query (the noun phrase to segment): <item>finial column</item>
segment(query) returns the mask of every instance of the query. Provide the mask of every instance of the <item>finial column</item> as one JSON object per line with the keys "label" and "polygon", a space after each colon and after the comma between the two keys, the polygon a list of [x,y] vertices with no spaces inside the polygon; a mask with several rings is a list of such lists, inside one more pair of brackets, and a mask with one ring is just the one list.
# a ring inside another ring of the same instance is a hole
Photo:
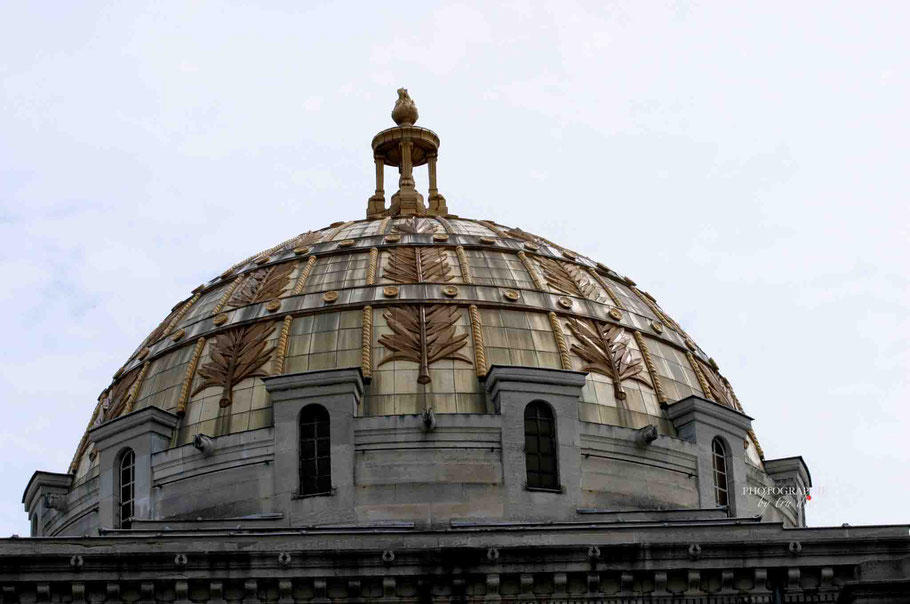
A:
{"label": "finial column", "polygon": [[425,215],[426,211],[423,196],[416,191],[412,171],[412,156],[413,142],[408,138],[403,138],[399,144],[401,161],[400,166],[399,191],[393,195],[390,210],[391,215],[411,216],[416,215]]}
{"label": "finial column", "polygon": [[382,154],[377,154],[374,156],[376,171],[376,189],[374,195],[368,199],[367,218],[377,218],[382,216],[385,212],[384,183],[384,160]]}
{"label": "finial column", "polygon": [[438,192],[437,185],[436,173],[437,153],[430,153],[427,158],[429,182],[428,214],[433,215],[447,215],[448,211],[445,198]]}

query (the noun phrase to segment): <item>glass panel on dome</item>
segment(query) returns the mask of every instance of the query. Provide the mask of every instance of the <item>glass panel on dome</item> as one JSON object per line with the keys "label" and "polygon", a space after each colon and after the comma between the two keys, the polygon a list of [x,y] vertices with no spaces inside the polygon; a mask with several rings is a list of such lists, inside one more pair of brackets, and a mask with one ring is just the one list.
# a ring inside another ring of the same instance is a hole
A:
{"label": "glass panel on dome", "polygon": [[382,220],[373,220],[371,221],[362,221],[356,222],[344,228],[334,237],[333,241],[339,241],[347,239],[351,239],[370,236],[378,234],[378,230]]}
{"label": "glass panel on dome", "polygon": [[179,349],[168,353],[152,361],[132,409],[137,410],[150,406],[154,406],[169,411],[174,411],[177,406],[181,388],[189,362],[195,349],[195,343],[191,342]]}
{"label": "glass panel on dome", "polygon": [[695,394],[699,396],[703,396],[697,377],[688,361],[685,353],[657,340],[648,338],[647,343],[650,352],[665,395],[669,401],[674,402]]}
{"label": "glass panel on dome", "polygon": [[[365,416],[415,414],[422,413],[425,408],[432,407],[436,413],[487,413],[486,397],[477,377],[472,363],[460,360],[441,360],[429,365],[428,371],[431,382],[424,384],[418,383],[419,367],[417,362],[398,360],[382,363],[392,352],[379,342],[380,337],[393,335],[382,309],[375,309],[374,314],[373,345],[373,375],[371,383],[367,386],[359,414]],[[455,324],[455,337],[468,334],[468,344],[458,353],[469,359],[473,358],[470,320],[466,309],[460,309]]]}
{"label": "glass panel on dome", "polygon": [[97,468],[99,455],[93,455],[94,449],[94,443],[90,442],[78,463],[74,479],[74,485],[79,484],[91,478],[93,468]]}
{"label": "glass panel on dome", "polygon": [[318,259],[304,286],[304,293],[334,290],[345,288],[362,286],[366,284],[366,275],[369,262],[369,253],[364,253],[327,256]]}
{"label": "glass panel on dome", "polygon": [[470,249],[466,251],[474,283],[480,285],[491,285],[509,288],[528,289],[535,289],[530,276],[517,255],[489,250]]}
{"label": "glass panel on dome", "polygon": [[450,219],[449,222],[454,233],[459,234],[478,236],[496,237],[496,234],[490,229],[483,225],[472,221],[459,219]]}
{"label": "glass panel on dome", "polygon": [[523,311],[484,309],[480,311],[483,328],[485,351],[489,365],[514,365],[534,367],[561,368],[557,345],[547,316],[541,313],[531,313]]}
{"label": "glass panel on dome", "polygon": [[650,308],[633,292],[624,284],[611,280],[607,277],[603,278],[610,284],[614,291],[628,310],[652,320],[659,320]]}
{"label": "glass panel on dome", "polygon": [[178,324],[184,326],[208,317],[212,314],[212,311],[224,293],[226,287],[230,286],[231,280],[222,285],[216,287],[201,295],[198,301],[192,305]]}
{"label": "glass panel on dome", "polygon": [[345,311],[344,312],[326,313],[295,318],[292,323],[289,334],[287,355],[284,366],[284,373],[292,373],[349,367],[359,367],[361,360],[361,337],[362,311]]}

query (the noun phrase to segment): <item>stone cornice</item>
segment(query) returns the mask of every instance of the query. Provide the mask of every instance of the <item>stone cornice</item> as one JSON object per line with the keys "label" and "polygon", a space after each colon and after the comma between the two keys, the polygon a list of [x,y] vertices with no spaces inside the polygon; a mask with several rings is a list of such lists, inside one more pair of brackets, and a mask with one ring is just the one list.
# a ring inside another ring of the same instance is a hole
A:
{"label": "stone cornice", "polygon": [[674,423],[678,430],[683,426],[692,422],[702,422],[729,430],[731,428],[737,428],[745,432],[751,429],[751,422],[753,418],[723,405],[708,400],[698,396],[692,395],[666,407],[668,416]]}
{"label": "stone cornice", "polygon": [[805,485],[811,487],[812,485],[810,472],[801,455],[792,457],[768,460],[764,460],[764,466],[766,471],[769,476],[776,480],[791,474],[799,477]]}
{"label": "stone cornice", "polygon": [[34,499],[39,493],[43,486],[53,490],[58,490],[65,491],[69,489],[73,480],[73,475],[66,473],[57,473],[42,471],[34,471],[23,493],[22,502],[27,510],[31,509]]}
{"label": "stone cornice", "polygon": [[150,432],[166,438],[170,437],[179,420],[177,415],[156,407],[148,407],[125,415],[103,424],[89,431],[89,439],[94,442],[98,448],[105,448],[111,445],[111,439],[125,439],[133,436],[137,431]]}
{"label": "stone cornice", "polygon": [[361,368],[352,368],[312,371],[268,377],[263,378],[266,388],[270,392],[273,403],[291,399],[309,398],[342,394],[350,394],[358,399],[363,394],[364,386],[364,380]]}

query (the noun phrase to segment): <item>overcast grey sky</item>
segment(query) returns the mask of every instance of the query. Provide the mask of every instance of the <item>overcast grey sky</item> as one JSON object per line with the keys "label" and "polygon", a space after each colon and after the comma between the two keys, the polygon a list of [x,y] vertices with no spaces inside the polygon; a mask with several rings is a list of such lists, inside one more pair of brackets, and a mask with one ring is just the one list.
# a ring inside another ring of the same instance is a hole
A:
{"label": "overcast grey sky", "polygon": [[816,487],[807,517],[813,525],[910,523],[910,385],[910,278],[908,274],[910,120],[910,4],[903,2],[575,2],[529,3],[172,3],[8,2],[0,5],[0,403],[0,535],[29,532],[20,497],[33,470],[65,472],[101,389],[143,338],[187,292],[240,259],[308,229],[362,216],[374,183],[369,139],[390,122],[397,87],[407,86],[426,125],[442,137],[438,183],[453,213],[520,226],[606,263],[650,291],[720,365],[750,415],[767,457],[804,456]]}

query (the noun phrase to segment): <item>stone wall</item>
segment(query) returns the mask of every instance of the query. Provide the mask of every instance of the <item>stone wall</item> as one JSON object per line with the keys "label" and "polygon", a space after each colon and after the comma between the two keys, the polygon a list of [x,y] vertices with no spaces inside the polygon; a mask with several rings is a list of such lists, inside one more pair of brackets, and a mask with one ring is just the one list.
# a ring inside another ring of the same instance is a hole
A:
{"label": "stone wall", "polygon": [[[115,528],[115,456],[127,446],[137,451],[136,528],[248,526],[287,527],[405,523],[426,527],[489,522],[574,522],[582,518],[689,519],[729,516],[751,517],[761,513],[764,520],[796,527],[804,523],[800,501],[792,507],[759,506],[759,497],[744,493],[742,488],[809,483],[800,458],[770,462],[778,481],[746,462],[743,447],[731,447],[734,505],[724,511],[714,506],[710,467],[710,439],[718,432],[732,442],[742,442],[751,423],[746,415],[693,396],[670,407],[670,415],[678,417],[680,438],[633,429],[578,421],[576,405],[585,374],[571,371],[496,366],[485,380],[490,404],[495,413],[354,417],[364,386],[357,368],[292,374],[266,379],[275,413],[275,426],[205,440],[205,444],[167,447],[179,418],[151,406],[103,425],[91,433],[102,461],[97,474],[71,488],[69,475],[37,472],[25,494],[26,509],[37,521],[35,535],[82,535]],[[320,403],[331,413],[332,493],[318,496],[299,496],[297,419],[303,406]],[[555,411],[560,488],[551,492],[526,487],[523,407],[533,400],[545,400]],[[51,495],[55,507],[45,505]]]}

